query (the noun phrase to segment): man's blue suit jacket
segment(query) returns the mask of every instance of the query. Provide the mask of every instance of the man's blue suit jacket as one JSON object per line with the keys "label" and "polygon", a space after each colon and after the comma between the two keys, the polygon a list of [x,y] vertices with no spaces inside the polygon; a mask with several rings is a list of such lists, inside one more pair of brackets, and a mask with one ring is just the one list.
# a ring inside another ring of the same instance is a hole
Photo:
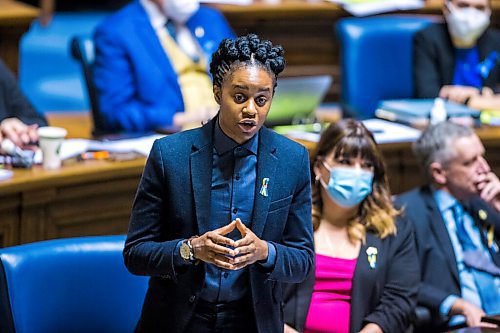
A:
{"label": "man's blue suit jacket", "polygon": [[[190,319],[204,281],[206,264],[191,265],[186,268],[175,268],[173,261],[176,245],[180,240],[209,231],[213,144],[212,137],[215,119],[200,128],[168,136],[155,142],[147,162],[134,203],[124,255],[126,265],[132,273],[151,276],[149,287],[138,326],[138,332],[182,332]],[[259,140],[255,199],[251,229],[258,237],[271,243],[276,247],[276,259],[274,269],[266,272],[258,263],[248,266],[251,298],[259,332],[279,332],[283,330],[282,283],[299,283],[307,276],[314,262],[309,161],[308,152],[304,147],[264,127],[259,131]],[[269,178],[267,197],[259,193],[263,178]]]}
{"label": "man's blue suit jacket", "polygon": [[[172,125],[172,121],[174,113],[184,111],[184,105],[176,74],[154,30],[144,9],[138,0],[109,17],[97,27],[94,36],[96,55],[93,73],[93,78],[98,94],[98,103],[108,131],[144,132]],[[217,10],[201,6],[196,14],[189,19],[186,25],[193,34],[209,60],[224,38],[233,38],[234,34],[223,16]]]}
{"label": "man's blue suit jacket", "polygon": [[[421,281],[418,294],[418,305],[426,307],[431,311],[432,320],[429,327],[420,328],[422,332],[431,332],[445,330],[447,324],[439,314],[439,308],[444,299],[451,294],[461,297],[461,288],[455,254],[446,226],[431,190],[427,185],[402,194],[397,197],[395,201],[396,206],[403,207],[406,218],[414,223],[416,244],[421,272]],[[483,243],[487,246],[487,242],[484,232],[485,228],[493,226],[495,243],[500,247],[500,214],[478,197],[463,203],[464,207],[474,220],[479,229],[483,231],[481,234]],[[490,253],[496,265],[500,267],[500,252],[495,252],[490,248]],[[484,215],[478,212],[482,210],[488,214],[484,220]]]}

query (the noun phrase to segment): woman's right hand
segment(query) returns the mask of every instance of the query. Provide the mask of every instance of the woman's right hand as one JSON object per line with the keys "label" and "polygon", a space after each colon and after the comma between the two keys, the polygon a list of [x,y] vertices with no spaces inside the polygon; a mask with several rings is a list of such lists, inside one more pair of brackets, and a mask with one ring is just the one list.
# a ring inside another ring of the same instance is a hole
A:
{"label": "woman's right hand", "polygon": [[297,333],[299,332],[290,326],[286,324],[284,326],[284,333]]}
{"label": "woman's right hand", "polygon": [[193,249],[194,258],[218,266],[218,267],[231,270],[234,269],[234,258],[238,252],[232,249],[235,247],[235,243],[232,239],[225,236],[236,228],[236,223],[235,221],[223,227],[207,232],[201,236],[191,239],[191,245]]}
{"label": "woman's right hand", "polygon": [[22,121],[15,117],[6,118],[0,122],[0,143],[3,138],[10,139],[15,145],[21,147],[30,143],[31,142],[35,142],[38,140],[38,136],[37,131],[38,125],[25,125]]}

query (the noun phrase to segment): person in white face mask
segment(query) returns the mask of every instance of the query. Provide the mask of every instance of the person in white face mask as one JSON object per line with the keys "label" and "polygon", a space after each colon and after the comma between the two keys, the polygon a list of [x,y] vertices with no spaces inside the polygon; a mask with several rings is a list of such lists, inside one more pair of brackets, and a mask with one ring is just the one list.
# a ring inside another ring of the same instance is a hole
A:
{"label": "person in white face mask", "polygon": [[491,6],[489,0],[445,0],[443,6],[444,23],[438,23],[432,24],[416,34],[414,38],[414,75],[415,97],[420,98],[432,98],[441,97],[455,102],[467,104],[474,107],[486,108],[500,105],[500,97],[496,96],[495,88],[500,82],[500,31],[490,27]]}
{"label": "person in white face mask", "polygon": [[105,128],[100,130],[107,133],[122,132],[144,132],[156,130],[170,130],[198,126],[216,114],[217,106],[213,98],[211,79],[208,73],[208,65],[212,54],[224,38],[234,37],[234,33],[224,18],[217,10],[199,5],[199,0],[137,0],[107,18],[97,27],[94,36],[96,54],[93,75],[99,101],[99,108],[105,122]]}
{"label": "person in white face mask", "polygon": [[419,271],[411,224],[399,218],[400,212],[393,207],[382,156],[371,134],[360,121],[348,119],[331,125],[323,133],[312,159],[314,184],[312,188],[313,220],[316,260],[316,266],[303,283],[289,286],[285,292],[285,332],[363,332],[405,332],[410,323],[416,300]]}

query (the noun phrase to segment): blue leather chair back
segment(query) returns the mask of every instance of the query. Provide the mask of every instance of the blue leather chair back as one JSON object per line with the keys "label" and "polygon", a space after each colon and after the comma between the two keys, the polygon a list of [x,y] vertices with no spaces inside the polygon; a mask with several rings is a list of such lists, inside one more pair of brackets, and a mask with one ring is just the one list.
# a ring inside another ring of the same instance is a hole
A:
{"label": "blue leather chair back", "polygon": [[124,266],[122,254],[125,236],[97,236],[91,237],[59,239],[17,246],[0,250],[0,331],[23,333],[91,332],[96,333],[133,332],[139,317],[147,287],[148,278],[135,276],[128,272]]}
{"label": "blue leather chair back", "polygon": [[77,60],[81,64],[91,108],[93,121],[93,130],[92,134],[95,136],[100,136],[108,133],[106,126],[105,120],[100,110],[97,92],[94,82],[93,75],[93,70],[95,59],[95,54],[94,41],[90,35],[76,35],[71,40],[71,51],[73,58]]}
{"label": "blue leather chair back", "polygon": [[366,18],[346,18],[339,21],[336,27],[336,31],[341,45],[341,83],[342,101],[360,118],[371,118],[379,101],[385,99],[409,98],[413,97],[412,65],[413,61],[413,34],[436,19],[429,17],[401,16],[381,16]]}
{"label": "blue leather chair back", "polygon": [[[19,47],[19,82],[23,91],[39,112],[76,111],[89,110],[89,100],[85,92],[85,84],[79,68],[79,64],[73,59],[69,51],[69,46],[71,39],[74,35],[91,35],[97,26],[111,12],[103,11],[89,11],[63,12],[57,11],[54,16],[49,26],[42,27],[38,20],[33,21],[28,32],[23,35]],[[104,2],[108,3],[116,1],[93,1],[96,5]],[[121,0],[116,3],[125,1]]]}

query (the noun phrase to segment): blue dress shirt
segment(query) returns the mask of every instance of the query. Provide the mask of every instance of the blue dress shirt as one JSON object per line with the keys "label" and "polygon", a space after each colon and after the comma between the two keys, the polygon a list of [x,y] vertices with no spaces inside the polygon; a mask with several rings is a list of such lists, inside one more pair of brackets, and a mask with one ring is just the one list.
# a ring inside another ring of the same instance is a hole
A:
{"label": "blue dress shirt", "polygon": [[[220,228],[239,218],[247,227],[251,228],[256,185],[256,171],[259,135],[258,134],[246,142],[240,145],[223,133],[217,120],[214,130],[213,139],[214,143],[212,169],[210,226],[211,230]],[[206,264],[205,282],[200,297],[208,302],[221,303],[239,300],[245,297],[248,292],[248,267],[236,271],[226,270],[211,264]],[[267,261],[257,264],[270,269],[275,263],[276,249],[268,244],[268,256]],[[184,265],[187,263],[179,256],[179,250],[182,242],[178,242],[175,260],[175,265]],[[242,238],[240,231],[236,229],[226,236],[236,240]]]}
{"label": "blue dress shirt", "polygon": [[[452,210],[457,201],[454,197],[447,192],[440,190],[434,192],[434,197],[444,221],[453,247],[457,264],[462,295],[450,295],[440,304],[440,313],[443,317],[447,317],[454,302],[460,297],[469,302],[481,308],[482,306],[480,296],[472,273],[463,262],[463,250],[456,233],[456,226]],[[472,218],[468,213],[464,211],[463,220],[464,218],[464,227],[471,240],[478,249],[482,249],[489,256],[491,256],[481,241],[481,236],[480,231],[477,227]],[[455,316],[450,319],[450,325],[458,324],[465,321],[464,316]],[[496,278],[495,284],[500,287],[500,279]]]}

